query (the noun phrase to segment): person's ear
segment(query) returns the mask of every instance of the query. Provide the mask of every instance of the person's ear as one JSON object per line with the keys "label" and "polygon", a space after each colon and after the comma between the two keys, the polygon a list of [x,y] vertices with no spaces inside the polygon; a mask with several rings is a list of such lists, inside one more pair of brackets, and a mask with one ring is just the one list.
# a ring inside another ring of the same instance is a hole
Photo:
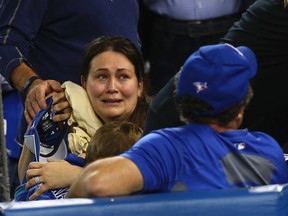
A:
{"label": "person's ear", "polygon": [[240,127],[242,123],[244,115],[244,107],[242,107],[236,118],[236,122],[238,127]]}
{"label": "person's ear", "polygon": [[138,98],[141,98],[143,93],[143,81],[142,81],[138,83]]}
{"label": "person's ear", "polygon": [[81,76],[81,84],[84,89],[86,89],[86,80],[82,74]]}

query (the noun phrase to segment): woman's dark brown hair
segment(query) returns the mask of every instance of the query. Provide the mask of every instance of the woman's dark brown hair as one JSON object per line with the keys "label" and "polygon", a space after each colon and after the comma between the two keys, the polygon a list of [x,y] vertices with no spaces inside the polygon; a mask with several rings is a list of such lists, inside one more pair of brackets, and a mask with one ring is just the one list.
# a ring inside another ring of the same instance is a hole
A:
{"label": "woman's dark brown hair", "polygon": [[136,107],[129,119],[125,120],[130,121],[142,128],[144,127],[144,123],[149,105],[150,100],[147,94],[148,88],[148,84],[147,79],[145,75],[144,63],[142,55],[135,45],[129,40],[120,36],[103,36],[96,39],[89,43],[84,53],[84,57],[83,59],[81,75],[86,81],[88,76],[92,59],[96,56],[106,51],[112,51],[123,54],[133,65],[135,69],[136,76],[139,83],[142,82],[143,84],[143,89],[142,96],[138,100]]}

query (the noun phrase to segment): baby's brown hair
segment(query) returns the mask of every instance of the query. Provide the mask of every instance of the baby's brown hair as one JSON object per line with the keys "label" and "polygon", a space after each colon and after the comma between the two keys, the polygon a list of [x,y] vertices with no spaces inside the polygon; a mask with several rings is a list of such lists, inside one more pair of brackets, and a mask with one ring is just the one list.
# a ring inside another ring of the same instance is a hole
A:
{"label": "baby's brown hair", "polygon": [[141,137],[143,132],[141,128],[130,122],[112,121],[107,123],[98,129],[93,136],[86,150],[86,156],[85,160],[86,164],[88,164],[94,161],[99,159],[118,155],[122,153],[127,150],[136,143],[137,140]]}

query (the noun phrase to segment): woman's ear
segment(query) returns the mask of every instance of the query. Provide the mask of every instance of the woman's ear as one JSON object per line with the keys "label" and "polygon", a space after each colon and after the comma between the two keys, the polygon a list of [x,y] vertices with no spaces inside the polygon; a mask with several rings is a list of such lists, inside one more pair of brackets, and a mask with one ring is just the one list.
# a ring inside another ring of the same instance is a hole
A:
{"label": "woman's ear", "polygon": [[142,81],[138,83],[138,98],[141,98],[143,93],[143,81]]}
{"label": "woman's ear", "polygon": [[84,89],[86,89],[86,80],[81,74],[81,84]]}

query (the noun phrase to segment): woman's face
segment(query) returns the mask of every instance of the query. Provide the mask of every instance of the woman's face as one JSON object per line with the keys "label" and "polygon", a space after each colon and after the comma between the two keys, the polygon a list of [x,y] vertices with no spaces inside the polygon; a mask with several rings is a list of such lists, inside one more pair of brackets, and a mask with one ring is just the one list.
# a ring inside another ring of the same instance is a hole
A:
{"label": "woman's face", "polygon": [[104,123],[114,120],[122,120],[128,118],[134,110],[136,106],[138,98],[141,96],[143,89],[143,83],[138,81],[136,75],[134,66],[126,57],[126,56],[120,53],[112,51],[106,51],[92,58],[87,80],[82,80],[82,85],[86,90],[91,103],[96,114],[102,119]]}

